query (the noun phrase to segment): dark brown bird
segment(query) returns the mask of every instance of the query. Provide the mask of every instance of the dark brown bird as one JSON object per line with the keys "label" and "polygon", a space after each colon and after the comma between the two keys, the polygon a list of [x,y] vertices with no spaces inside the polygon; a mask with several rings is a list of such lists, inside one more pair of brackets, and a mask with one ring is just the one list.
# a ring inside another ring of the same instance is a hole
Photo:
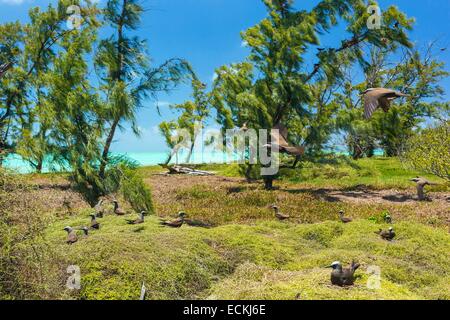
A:
{"label": "dark brown bird", "polygon": [[103,218],[104,212],[103,204],[104,200],[102,199],[101,198],[95,206],[94,205],[95,213],[96,217],[101,218]]}
{"label": "dark brown bird", "polygon": [[114,213],[117,215],[122,216],[126,214],[126,212],[119,207],[119,204],[117,200],[113,200],[114,206]]}
{"label": "dark brown bird", "polygon": [[2,78],[7,71],[11,68],[13,64],[10,62],[2,64],[0,66],[0,79]]}
{"label": "dark brown bird", "polygon": [[94,214],[92,214],[90,215],[91,219],[90,228],[93,229],[99,230],[98,229],[100,228],[100,224],[96,219],[96,215]]}
{"label": "dark brown bird", "polygon": [[396,235],[392,227],[390,227],[387,231],[383,231],[381,228],[376,234],[380,235],[382,239],[389,241],[393,240],[393,239],[395,236]]}
{"label": "dark brown bird", "polygon": [[384,221],[389,224],[393,223],[392,222],[392,218],[390,214],[386,214],[384,217]]}
{"label": "dark brown bird", "polygon": [[402,93],[394,90],[382,88],[370,88],[363,93],[364,97],[364,115],[365,119],[369,119],[377,108],[380,107],[382,108],[384,112],[388,112],[390,108],[390,103],[391,101],[401,97],[408,97],[408,95]]}
{"label": "dark brown bird", "polygon": [[284,214],[279,211],[279,207],[275,205],[271,205],[271,207],[274,211],[275,213],[275,217],[279,220],[281,221],[286,220],[290,218],[290,216],[286,214]]}
{"label": "dark brown bird", "polygon": [[240,130],[244,132],[247,132],[249,130],[247,122],[245,122],[242,126]]}
{"label": "dark brown bird", "polygon": [[195,227],[207,228],[211,228],[212,226],[211,224],[201,221],[197,220],[187,219],[185,217],[184,222],[185,223],[190,226]]}
{"label": "dark brown bird", "polygon": [[353,221],[351,218],[345,217],[344,216],[344,211],[340,210],[342,211],[339,211],[339,217],[341,222],[345,223],[349,223]]}
{"label": "dark brown bird", "polygon": [[436,185],[436,183],[433,183],[424,178],[417,177],[413,179],[411,179],[411,181],[416,183],[417,187],[417,192],[419,201],[422,201],[426,199],[425,197],[424,190],[425,186],[430,185]]}
{"label": "dark brown bird", "polygon": [[89,228],[85,226],[83,227],[81,227],[80,230],[82,230],[85,237],[87,237],[89,234]]}
{"label": "dark brown bird", "polygon": [[360,264],[353,261],[350,267],[348,268],[343,268],[340,262],[338,261],[334,261],[329,267],[333,269],[331,273],[331,284],[343,287],[341,286],[350,286],[354,284],[354,275],[355,271],[359,268]]}
{"label": "dark brown bird", "polygon": [[126,220],[128,224],[130,224],[135,225],[144,223],[144,215],[147,213],[144,211],[142,211],[139,218],[134,220]]}
{"label": "dark brown bird", "polygon": [[185,212],[179,212],[178,217],[177,219],[170,221],[161,221],[160,223],[161,225],[170,227],[174,228],[178,228],[182,226],[185,221],[185,216],[186,216]]}
{"label": "dark brown bird", "polygon": [[78,241],[78,238],[73,228],[69,226],[68,226],[63,229],[63,230],[67,231],[68,235],[66,243],[71,245],[72,244]]}
{"label": "dark brown bird", "polygon": [[283,153],[295,156],[302,156],[306,149],[302,146],[291,146],[287,141],[288,135],[288,131],[286,127],[281,124],[277,124],[273,129],[275,130],[271,135],[271,143],[263,146],[269,148],[274,147],[278,149],[280,153]]}

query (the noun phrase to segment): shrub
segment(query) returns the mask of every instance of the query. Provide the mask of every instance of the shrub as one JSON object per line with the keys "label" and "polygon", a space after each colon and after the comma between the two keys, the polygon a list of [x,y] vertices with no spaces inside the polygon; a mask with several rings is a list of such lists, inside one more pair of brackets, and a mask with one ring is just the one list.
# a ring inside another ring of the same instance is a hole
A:
{"label": "shrub", "polygon": [[420,133],[414,136],[408,140],[406,149],[403,155],[402,160],[408,165],[418,170],[433,174],[446,180],[450,180],[450,121],[448,121],[434,128],[427,129]]}

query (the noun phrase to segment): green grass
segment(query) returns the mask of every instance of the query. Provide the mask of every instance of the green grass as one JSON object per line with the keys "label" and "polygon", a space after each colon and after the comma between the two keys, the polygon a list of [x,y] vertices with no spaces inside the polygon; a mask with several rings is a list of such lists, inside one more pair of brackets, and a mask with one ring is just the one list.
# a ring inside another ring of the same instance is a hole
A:
{"label": "green grass", "polygon": [[[71,246],[64,243],[66,235],[62,228],[66,225],[79,225],[86,222],[86,216],[81,216],[57,221],[48,228],[47,240],[54,253],[52,263],[64,267],[70,264],[80,265],[82,277],[82,289],[78,292],[64,292],[78,299],[138,299],[141,283],[145,282],[151,299],[294,299],[298,293],[302,299],[450,299],[450,268],[448,264],[450,249],[450,236],[446,231],[429,227],[417,223],[403,222],[394,225],[399,238],[390,243],[380,239],[374,232],[379,228],[388,226],[363,219],[344,225],[334,221],[326,221],[314,224],[297,224],[269,221],[248,225],[228,225],[210,229],[199,229],[185,226],[177,230],[160,227],[156,218],[151,216],[143,227],[127,225],[122,217],[108,216],[103,219],[101,230]],[[331,286],[329,282],[329,270],[324,267],[333,261],[339,260],[347,264],[354,259],[363,264],[357,272],[358,276],[355,287],[344,289]],[[377,266],[381,268],[381,288],[376,290],[367,288],[368,266]]]}
{"label": "green grass", "polygon": [[[186,211],[189,217],[213,223],[216,228],[204,229],[185,226],[177,230],[161,227],[157,216],[150,216],[142,226],[129,226],[124,219],[135,216],[119,217],[109,214],[100,220],[102,227],[87,237],[70,246],[65,243],[66,232],[62,230],[67,224],[74,227],[88,224],[90,208],[79,201],[71,217],[60,204],[53,203],[66,198],[68,191],[58,190],[42,191],[35,189],[32,194],[35,215],[45,215],[47,223],[43,237],[31,245],[29,240],[23,241],[16,250],[15,257],[24,264],[16,278],[27,291],[25,298],[82,299],[138,299],[142,282],[146,284],[149,299],[446,299],[450,299],[450,236],[447,229],[448,208],[444,201],[404,203],[343,201],[331,198],[329,192],[321,193],[321,189],[331,188],[341,190],[355,189],[363,184],[369,190],[390,188],[414,190],[414,185],[407,180],[418,174],[404,169],[397,159],[376,158],[351,161],[340,159],[320,164],[307,164],[300,170],[283,170],[280,181],[275,182],[280,189],[266,192],[259,183],[248,184],[239,179],[204,179],[200,177],[160,177],[153,174],[165,171],[159,167],[144,167],[139,169],[156,194],[154,200],[157,215],[166,217],[173,216],[179,211]],[[354,259],[361,263],[355,286],[348,288],[340,288],[329,285],[330,270],[324,267],[337,259],[347,265]],[[382,221],[386,211],[392,215],[397,236],[394,242],[383,241],[374,232],[387,226]],[[64,287],[68,276],[66,270],[69,265],[78,265],[81,269],[81,290],[69,290]],[[219,175],[237,177],[239,170],[238,165],[200,165],[199,169],[214,171]],[[381,289],[367,288],[370,265],[381,268]],[[282,211],[291,215],[289,222],[276,222],[268,205],[280,203]],[[50,183],[64,178],[60,176],[35,175],[29,180]],[[343,210],[355,220],[346,226],[337,221],[338,210]],[[448,191],[448,185],[443,184],[434,191]],[[44,210],[51,201],[53,209]],[[419,173],[437,182],[443,181]]]}
{"label": "green grass", "polygon": [[388,189],[392,188],[405,189],[410,188],[415,185],[409,180],[419,175],[444,185],[435,187],[431,190],[441,191],[450,190],[449,185],[445,185],[445,181],[434,176],[426,174],[406,168],[397,158],[389,158],[378,157],[370,159],[366,158],[355,161],[347,158],[333,158],[325,164],[305,162],[300,170],[282,170],[281,175],[283,180],[294,183],[304,183],[302,184],[318,187],[323,187],[327,186],[351,189],[360,186],[365,186],[374,189]]}

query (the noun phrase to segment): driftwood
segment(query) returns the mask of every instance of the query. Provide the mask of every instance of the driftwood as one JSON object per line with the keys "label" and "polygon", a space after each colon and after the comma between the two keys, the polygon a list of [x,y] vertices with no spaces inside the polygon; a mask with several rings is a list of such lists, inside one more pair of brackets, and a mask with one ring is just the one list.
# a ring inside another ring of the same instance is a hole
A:
{"label": "driftwood", "polygon": [[206,171],[198,170],[187,167],[176,165],[169,165],[161,164],[161,166],[170,171],[166,174],[184,174],[200,176],[210,176],[214,175],[214,173]]}

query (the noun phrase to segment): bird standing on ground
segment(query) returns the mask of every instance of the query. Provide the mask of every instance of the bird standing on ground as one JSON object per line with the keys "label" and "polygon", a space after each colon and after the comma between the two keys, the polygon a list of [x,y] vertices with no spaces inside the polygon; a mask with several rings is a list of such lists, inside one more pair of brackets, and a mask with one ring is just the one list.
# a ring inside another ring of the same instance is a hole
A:
{"label": "bird standing on ground", "polygon": [[121,216],[126,214],[126,212],[122,209],[119,207],[119,204],[117,200],[113,200],[114,206],[114,213],[117,215]]}
{"label": "bird standing on ground", "polygon": [[341,222],[345,223],[349,223],[353,221],[351,218],[345,217],[344,216],[344,211],[340,210],[342,211],[339,211],[339,217]]}
{"label": "bird standing on ground", "polygon": [[278,220],[283,221],[289,219],[290,217],[289,215],[281,213],[279,210],[279,207],[275,205],[271,205],[271,207],[274,211],[275,212],[275,216]]}
{"label": "bird standing on ground", "polygon": [[96,216],[95,214],[91,214],[90,217],[91,217],[91,221],[90,228],[92,229],[96,229],[97,231],[100,227],[100,223],[96,220]]}
{"label": "bird standing on ground", "polygon": [[436,185],[436,183],[433,183],[423,178],[417,177],[413,179],[411,179],[411,181],[416,183],[417,187],[417,192],[419,201],[421,201],[425,200],[424,187],[428,185]]}
{"label": "bird standing on ground", "polygon": [[83,227],[81,227],[80,230],[82,230],[85,237],[87,237],[89,234],[89,228],[85,226]]}
{"label": "bird standing on ground", "polygon": [[392,222],[392,218],[390,214],[386,214],[384,217],[384,221],[389,224],[393,223]]}
{"label": "bird standing on ground", "polygon": [[395,236],[396,235],[392,227],[390,227],[389,230],[385,231],[384,232],[381,228],[378,232],[375,233],[380,235],[382,239],[389,241],[393,240],[393,239]]}
{"label": "bird standing on ground", "polygon": [[96,217],[101,218],[103,218],[104,213],[104,209],[102,205],[103,205],[104,200],[102,199],[101,198],[95,206],[94,209],[95,209],[95,213]]}
{"label": "bird standing on ground", "polygon": [[140,214],[139,218],[134,220],[126,220],[128,224],[132,224],[135,225],[144,223],[144,216],[146,213],[146,211],[142,211]]}
{"label": "bird standing on ground", "polygon": [[160,223],[161,225],[170,227],[174,228],[178,228],[182,226],[185,221],[185,216],[186,216],[185,212],[179,212],[178,214],[178,218],[174,220],[170,221],[161,221]]}
{"label": "bird standing on ground", "polygon": [[211,224],[201,221],[197,220],[187,219],[185,217],[184,222],[188,225],[194,227],[211,228],[212,226]]}
{"label": "bird standing on ground", "polygon": [[401,97],[408,97],[408,95],[402,93],[394,90],[383,88],[370,88],[363,93],[364,97],[364,115],[365,119],[369,119],[378,107],[382,108],[384,112],[388,112],[390,108],[390,103],[391,101]]}
{"label": "bird standing on ground", "polygon": [[8,63],[0,64],[0,79],[2,78],[7,71],[11,68],[13,64],[10,62],[6,62]]}
{"label": "bird standing on ground", "polygon": [[67,231],[68,235],[66,243],[67,242],[68,244],[72,244],[78,241],[78,238],[73,228],[69,226],[68,226],[63,229],[63,230]]}
{"label": "bird standing on ground", "polygon": [[334,261],[329,267],[333,269],[331,273],[331,282],[333,285],[342,286],[350,286],[354,284],[354,275],[355,271],[359,268],[360,264],[353,261],[350,267],[348,268],[343,268],[340,262],[338,261]]}

